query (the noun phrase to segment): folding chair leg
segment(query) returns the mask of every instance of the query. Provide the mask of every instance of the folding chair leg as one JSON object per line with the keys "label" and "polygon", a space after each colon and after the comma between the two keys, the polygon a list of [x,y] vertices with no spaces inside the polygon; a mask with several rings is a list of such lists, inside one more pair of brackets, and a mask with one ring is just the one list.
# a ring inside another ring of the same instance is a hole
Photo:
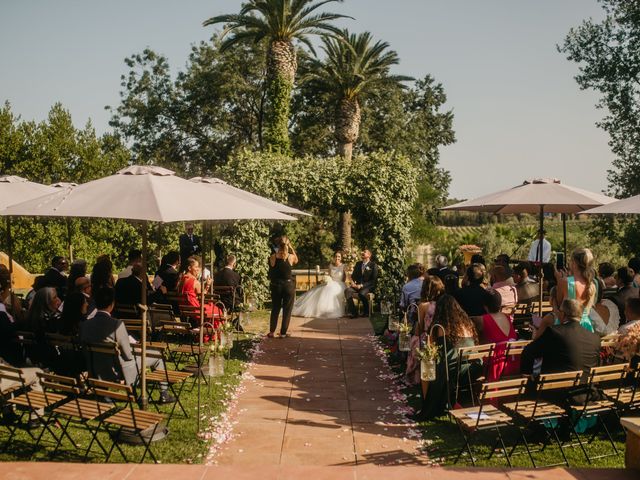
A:
{"label": "folding chair leg", "polygon": [[506,447],[504,442],[499,428],[496,428],[496,429],[498,436],[499,443],[500,443],[504,454],[507,461],[508,467],[511,468],[512,466],[510,459],[510,458],[507,454]]}
{"label": "folding chair leg", "polygon": [[[523,430],[520,430],[521,435],[520,436],[524,444],[526,450],[531,462],[534,469],[537,468],[531,451],[528,444],[526,437],[526,436]],[[517,442],[516,445],[517,447]]]}
{"label": "folding chair leg", "polygon": [[583,443],[575,427],[575,426],[574,422],[570,421],[571,430],[575,436],[582,451],[589,464],[591,465],[591,460],[588,455]]}
{"label": "folding chair leg", "polygon": [[148,453],[156,465],[158,462],[150,447],[151,447],[151,443],[153,438],[154,437],[159,424],[156,424],[147,442],[146,443],[140,431],[138,434],[142,442],[145,446],[145,450],[139,463],[143,463],[147,453]]}

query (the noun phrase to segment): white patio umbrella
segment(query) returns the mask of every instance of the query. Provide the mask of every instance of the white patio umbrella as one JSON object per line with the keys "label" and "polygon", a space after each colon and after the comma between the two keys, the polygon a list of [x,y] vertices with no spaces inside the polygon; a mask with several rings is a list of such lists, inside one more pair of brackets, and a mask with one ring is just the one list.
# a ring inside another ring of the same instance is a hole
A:
{"label": "white patio umbrella", "polygon": [[598,207],[584,211],[583,214],[640,214],[640,195],[635,196],[620,200]]}
{"label": "white patio umbrella", "polygon": [[[65,220],[67,232],[67,238],[69,258],[69,262],[73,262],[74,258],[72,240],[72,235],[71,220],[68,216]],[[57,189],[60,188],[72,188],[77,186],[79,184],[72,182],[58,182],[50,185],[52,187]]]}
{"label": "white patio umbrella", "polygon": [[194,177],[189,180],[195,183],[200,183],[208,185],[214,192],[224,192],[245,200],[254,202],[258,205],[287,214],[302,215],[310,215],[310,214],[295,208],[274,201],[269,199],[233,186],[221,179],[210,177]]}
{"label": "white patio umbrella", "polygon": [[[55,190],[51,187],[30,181],[18,176],[5,175],[7,176],[0,176],[0,210],[4,209],[8,206],[48,194]],[[12,237],[11,236],[11,217],[7,216],[6,221],[7,253],[9,260],[9,270],[11,276],[13,272]]]}
{"label": "white patio umbrella", "polygon": [[[207,185],[194,183],[176,176],[173,171],[155,166],[129,166],[113,175],[76,186],[63,187],[50,194],[12,206],[0,212],[0,216],[82,217],[89,218],[110,218],[142,221],[143,271],[147,271],[147,233],[149,221],[165,223],[169,222],[214,220],[221,221],[258,219],[271,220],[296,220],[294,217],[245,201],[224,192],[213,194]],[[141,343],[143,359],[146,357],[146,282],[143,282],[142,302],[143,306]],[[146,373],[143,367],[141,378],[141,403],[146,406]],[[204,320],[204,302],[201,302],[201,315]]]}
{"label": "white patio umbrella", "polygon": [[[539,259],[542,259],[544,215],[546,213],[563,213],[564,248],[566,256],[566,231],[565,214],[576,213],[598,206],[608,204],[615,201],[615,199],[604,195],[563,184],[557,179],[533,179],[524,181],[521,185],[442,208],[442,210],[472,211],[508,214],[525,213],[539,214]],[[540,309],[542,302],[542,270],[541,268],[540,283]]]}

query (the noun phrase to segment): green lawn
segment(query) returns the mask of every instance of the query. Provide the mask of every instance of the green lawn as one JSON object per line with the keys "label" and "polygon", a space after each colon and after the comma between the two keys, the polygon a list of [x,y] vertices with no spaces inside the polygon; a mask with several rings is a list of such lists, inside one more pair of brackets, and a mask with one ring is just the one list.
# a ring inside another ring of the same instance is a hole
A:
{"label": "green lawn", "polygon": [[[464,445],[462,436],[456,425],[447,416],[434,420],[417,424],[421,432],[430,458],[438,461],[440,465],[452,466],[459,449]],[[615,430],[614,439],[620,455],[591,460],[593,464],[589,464],[578,446],[564,449],[571,467],[609,467],[624,468],[624,435],[618,422],[614,420],[610,423]],[[472,447],[477,466],[486,467],[503,467],[507,465],[505,458],[501,455],[494,455],[491,459],[487,459],[490,450],[497,438],[494,432],[488,431],[473,440]],[[562,462],[562,458],[558,448],[554,444],[550,444],[543,451],[533,453],[537,466]],[[612,452],[611,445],[603,434],[586,447],[590,457]],[[420,409],[421,397],[419,387],[406,387],[404,391],[410,405],[416,410]],[[512,459],[513,465],[519,467],[531,467],[531,461],[521,445]],[[375,332],[380,332],[384,327],[385,321],[379,314],[371,318]],[[405,366],[397,362],[390,355],[390,362],[393,369],[399,374]],[[514,433],[504,432],[507,445],[513,444]],[[471,465],[467,456],[463,456],[457,465],[462,467]],[[586,440],[590,437],[585,434],[582,438]],[[535,449],[541,447],[537,445],[530,448]]]}
{"label": "green lawn", "polygon": [[[248,333],[242,334],[225,360],[225,376],[212,378],[209,387],[202,381],[201,388],[201,428],[203,432],[211,429],[209,425],[214,424],[218,415],[226,410],[229,395],[239,383],[246,364],[247,354],[256,338],[254,334],[264,333],[269,312],[260,311],[251,314],[251,323],[246,329]],[[211,443],[210,439],[200,439],[197,433],[197,383],[189,380],[183,391],[181,398],[190,418],[184,418],[178,407],[169,425],[169,434],[165,439],[152,443],[152,449],[160,463],[203,463]],[[90,434],[82,427],[71,426],[69,433],[80,446],[80,450],[75,450],[68,440],[63,441],[63,446],[54,457],[50,456],[53,449],[51,437],[46,433],[39,449],[32,454],[34,443],[25,430],[19,430],[14,439],[4,452],[0,453],[0,461],[62,461],[79,462],[83,460],[84,451],[90,442]],[[130,462],[138,462],[143,452],[143,447],[121,444]],[[104,456],[98,447],[94,444],[89,462],[104,463]],[[4,426],[0,425],[0,442],[5,443],[8,433]],[[110,461],[119,462],[123,461],[116,449]],[[104,432],[100,437],[105,445],[111,445]],[[170,409],[171,405],[161,405],[160,410],[167,413]],[[42,429],[38,428],[32,432],[37,436]],[[54,428],[54,432],[60,432],[60,428]],[[148,455],[144,462],[151,461]],[[156,410],[150,405],[149,411]]]}

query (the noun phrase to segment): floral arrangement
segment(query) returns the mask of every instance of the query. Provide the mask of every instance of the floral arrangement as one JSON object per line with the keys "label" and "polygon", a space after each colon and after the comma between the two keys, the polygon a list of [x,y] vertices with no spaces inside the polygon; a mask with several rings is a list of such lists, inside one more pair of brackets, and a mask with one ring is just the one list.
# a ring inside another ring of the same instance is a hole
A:
{"label": "floral arrangement", "polygon": [[640,324],[636,324],[628,329],[626,333],[620,335],[616,345],[616,350],[622,353],[625,359],[629,360],[636,355],[640,355]]}
{"label": "floral arrangement", "polygon": [[399,325],[398,331],[403,334],[408,334],[410,333],[412,329],[412,325],[411,325],[408,323],[404,322],[400,322]]}
{"label": "floral arrangement", "polygon": [[250,311],[249,307],[247,304],[243,303],[239,303],[235,306],[235,310],[238,312],[246,313]]}
{"label": "floral arrangement", "polygon": [[435,360],[439,357],[440,346],[432,343],[427,342],[423,348],[416,348],[415,353],[416,357],[420,360]]}

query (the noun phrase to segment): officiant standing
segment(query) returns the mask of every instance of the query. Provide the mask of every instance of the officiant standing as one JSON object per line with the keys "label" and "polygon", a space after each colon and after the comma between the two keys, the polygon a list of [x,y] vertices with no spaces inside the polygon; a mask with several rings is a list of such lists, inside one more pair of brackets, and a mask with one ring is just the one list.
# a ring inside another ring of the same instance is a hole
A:
{"label": "officiant standing", "polygon": [[187,269],[187,259],[192,256],[196,256],[201,254],[201,249],[200,238],[194,234],[194,227],[192,223],[187,223],[185,226],[185,233],[180,236],[179,239],[180,256],[181,264],[183,270]]}
{"label": "officiant standing", "polygon": [[370,250],[366,249],[361,252],[362,260],[356,263],[351,275],[352,283],[350,287],[345,290],[345,295],[347,302],[348,308],[351,318],[355,318],[359,315],[354,302],[355,297],[362,302],[365,314],[369,311],[369,302],[368,295],[375,289],[378,275],[378,268],[375,262],[371,260],[372,255]]}

